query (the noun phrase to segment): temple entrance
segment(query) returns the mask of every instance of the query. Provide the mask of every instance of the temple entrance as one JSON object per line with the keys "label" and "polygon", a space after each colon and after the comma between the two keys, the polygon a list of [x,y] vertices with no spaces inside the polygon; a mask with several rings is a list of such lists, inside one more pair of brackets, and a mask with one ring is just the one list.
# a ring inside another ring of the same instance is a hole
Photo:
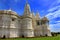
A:
{"label": "temple entrance", "polygon": [[6,37],[6,35],[3,35],[2,39],[5,39]]}
{"label": "temple entrance", "polygon": [[24,38],[24,35],[22,35],[22,38]]}

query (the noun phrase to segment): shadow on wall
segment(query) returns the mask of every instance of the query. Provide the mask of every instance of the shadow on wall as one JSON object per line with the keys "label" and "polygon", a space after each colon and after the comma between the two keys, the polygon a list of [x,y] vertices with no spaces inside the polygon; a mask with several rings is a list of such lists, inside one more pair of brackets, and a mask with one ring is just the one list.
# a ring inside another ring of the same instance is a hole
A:
{"label": "shadow on wall", "polygon": [[5,39],[6,37],[7,36],[3,35],[2,39]]}

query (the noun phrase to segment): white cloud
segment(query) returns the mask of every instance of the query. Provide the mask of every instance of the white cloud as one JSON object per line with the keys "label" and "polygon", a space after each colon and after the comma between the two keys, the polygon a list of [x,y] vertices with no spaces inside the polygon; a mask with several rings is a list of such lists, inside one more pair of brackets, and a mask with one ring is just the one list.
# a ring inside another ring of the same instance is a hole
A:
{"label": "white cloud", "polygon": [[60,17],[60,9],[55,12],[54,13],[54,18],[59,17]]}
{"label": "white cloud", "polygon": [[58,24],[52,24],[48,25],[50,26],[50,30],[56,32],[60,32],[60,23],[56,23]]}
{"label": "white cloud", "polygon": [[[59,21],[51,21],[54,20],[56,18],[60,17],[60,6],[57,6],[48,10],[48,14],[46,16],[50,21],[51,23],[56,22],[55,24],[50,24],[49,27],[50,25],[50,30],[56,32],[60,32],[60,21],[58,18]],[[53,10],[54,12],[52,12]],[[56,11],[54,11],[54,10],[55,10]]]}
{"label": "white cloud", "polygon": [[60,23],[60,21],[56,21],[59,23]]}
{"label": "white cloud", "polygon": [[[50,12],[45,16],[50,19],[50,20],[55,18],[60,17],[60,6],[56,6],[58,7],[55,7],[47,11]],[[57,11],[54,11],[55,10]],[[53,11],[55,12],[52,12]]]}
{"label": "white cloud", "polygon": [[48,12],[50,12],[60,8],[60,4],[59,6],[57,6],[48,10]]}
{"label": "white cloud", "polygon": [[58,3],[60,3],[60,0],[57,0]]}
{"label": "white cloud", "polygon": [[52,19],[54,14],[53,13],[49,13],[45,16],[50,20]]}
{"label": "white cloud", "polygon": [[51,3],[53,4],[50,5],[50,9],[51,8],[59,4],[60,2],[60,0],[53,0],[55,1]]}

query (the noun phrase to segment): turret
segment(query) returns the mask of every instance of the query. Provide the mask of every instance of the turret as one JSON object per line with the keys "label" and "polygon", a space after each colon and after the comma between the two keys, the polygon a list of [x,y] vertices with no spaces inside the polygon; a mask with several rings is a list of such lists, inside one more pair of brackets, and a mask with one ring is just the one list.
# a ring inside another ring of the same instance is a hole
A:
{"label": "turret", "polygon": [[48,21],[47,17],[43,17],[41,21],[41,24],[43,29],[42,33],[43,31],[43,36],[51,36],[51,33],[49,27],[49,19]]}
{"label": "turret", "polygon": [[23,28],[23,33],[25,34],[21,34],[25,37],[34,37],[34,33],[32,25],[32,15],[30,9],[30,7],[27,1],[25,7],[23,18],[22,25],[23,23],[22,27],[23,26],[22,30]]}

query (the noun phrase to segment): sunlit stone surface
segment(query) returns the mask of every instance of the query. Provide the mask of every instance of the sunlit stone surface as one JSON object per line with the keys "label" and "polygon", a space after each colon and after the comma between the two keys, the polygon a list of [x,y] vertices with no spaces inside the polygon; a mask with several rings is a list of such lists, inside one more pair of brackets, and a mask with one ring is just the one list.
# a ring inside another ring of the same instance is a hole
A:
{"label": "sunlit stone surface", "polygon": [[24,14],[22,16],[18,16],[17,13],[11,10],[0,10],[0,37],[6,36],[4,37],[8,38],[21,37],[33,37],[44,36],[48,35],[46,36],[51,36],[51,33],[49,27],[49,21],[46,17],[40,18],[40,16],[38,10],[35,16],[33,12],[31,12],[30,7],[31,6],[27,3],[26,3],[24,11]]}

